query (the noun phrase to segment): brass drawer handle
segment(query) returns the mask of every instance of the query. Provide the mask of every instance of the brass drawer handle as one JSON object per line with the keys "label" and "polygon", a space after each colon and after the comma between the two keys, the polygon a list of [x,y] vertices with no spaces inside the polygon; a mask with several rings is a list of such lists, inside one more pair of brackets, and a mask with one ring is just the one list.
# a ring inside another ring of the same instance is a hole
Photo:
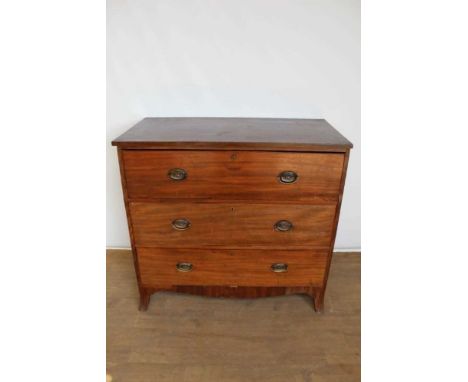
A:
{"label": "brass drawer handle", "polygon": [[298,174],[293,171],[282,171],[278,176],[279,181],[282,183],[286,184],[290,184],[295,183],[298,178]]}
{"label": "brass drawer handle", "polygon": [[286,220],[281,220],[277,222],[276,222],[274,226],[275,230],[282,232],[290,231],[293,227],[293,225],[290,221]]}
{"label": "brass drawer handle", "polygon": [[288,266],[288,264],[284,263],[275,263],[271,265],[271,270],[276,273],[282,273],[287,272]]}
{"label": "brass drawer handle", "polygon": [[183,272],[188,272],[192,271],[193,267],[194,266],[190,263],[183,262],[181,263],[177,263],[176,268],[178,271]]}
{"label": "brass drawer handle", "polygon": [[174,168],[170,170],[169,170],[168,174],[169,178],[175,181],[181,181],[187,178],[187,173],[184,169],[178,168]]}
{"label": "brass drawer handle", "polygon": [[175,219],[172,223],[172,227],[175,229],[180,230],[184,230],[188,229],[191,225],[190,221],[184,218],[179,218],[181,219]]}

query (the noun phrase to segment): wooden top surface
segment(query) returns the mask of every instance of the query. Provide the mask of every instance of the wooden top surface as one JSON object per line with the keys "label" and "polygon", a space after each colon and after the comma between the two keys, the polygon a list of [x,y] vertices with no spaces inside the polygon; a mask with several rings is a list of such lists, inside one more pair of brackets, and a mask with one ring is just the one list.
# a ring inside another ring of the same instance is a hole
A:
{"label": "wooden top surface", "polygon": [[260,150],[309,151],[333,151],[344,152],[351,148],[352,144],[326,121],[322,119],[284,119],[262,118],[145,118],[113,141],[112,145],[128,149],[208,149],[227,150],[231,149]]}

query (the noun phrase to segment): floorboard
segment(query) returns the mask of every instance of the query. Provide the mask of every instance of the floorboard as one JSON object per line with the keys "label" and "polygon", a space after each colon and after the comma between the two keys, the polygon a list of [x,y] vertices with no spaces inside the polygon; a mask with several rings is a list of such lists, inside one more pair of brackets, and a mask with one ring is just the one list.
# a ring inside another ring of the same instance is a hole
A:
{"label": "floorboard", "polygon": [[107,250],[107,371],[113,382],[252,382],[354,382],[360,380],[360,253],[336,253],[333,258],[323,315],[315,313],[309,297],[296,295],[255,299],[233,299],[211,298],[163,292],[153,295],[147,312],[138,312],[138,294],[131,253],[125,250]]}

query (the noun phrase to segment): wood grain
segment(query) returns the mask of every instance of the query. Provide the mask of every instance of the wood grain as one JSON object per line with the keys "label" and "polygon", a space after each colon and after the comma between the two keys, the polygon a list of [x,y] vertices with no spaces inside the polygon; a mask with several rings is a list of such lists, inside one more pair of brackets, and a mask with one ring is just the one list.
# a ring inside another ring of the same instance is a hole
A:
{"label": "wood grain", "polygon": [[327,151],[344,152],[353,145],[326,121],[322,119],[240,118],[145,118],[112,142],[112,144],[123,148],[152,149],[176,149],[229,150],[233,149],[248,150],[299,151]]}
{"label": "wood grain", "polygon": [[[237,151],[163,151],[123,150],[123,156],[129,199],[148,198],[189,199],[197,198],[255,200],[285,200],[308,201],[319,195],[337,197],[339,191],[344,158],[343,154],[292,153]],[[299,177],[293,184],[283,184],[277,178],[282,171],[294,171]],[[180,181],[171,180],[168,176],[168,171],[174,168],[181,168],[187,172],[187,179]]]}
{"label": "wood grain", "polygon": [[[223,247],[227,248],[264,247],[280,249],[297,248],[322,247],[328,248],[330,244],[336,207],[332,205],[276,205],[241,203],[218,204],[202,203],[173,203],[169,204],[155,203],[130,202],[129,207],[131,212],[136,246],[191,248]],[[280,220],[289,220],[293,225],[292,231],[282,232],[274,230],[274,224]],[[181,218],[189,220],[191,224],[189,229],[181,231],[173,228],[171,223],[176,219]]]}
{"label": "wood grain", "polygon": [[327,285],[328,276],[330,269],[331,263],[337,231],[342,201],[346,178],[349,159],[350,153],[348,149],[345,154],[345,159],[343,165],[342,173],[340,183],[340,187],[339,200],[335,211],[335,215],[333,224],[333,228],[330,246],[329,249],[329,254],[327,264],[325,271],[323,287],[321,290],[319,295],[316,295],[316,305],[323,306],[323,301]]}
{"label": "wood grain", "polygon": [[[144,286],[157,288],[161,286],[194,285],[243,286],[321,286],[327,259],[327,250],[289,251],[220,250],[176,249],[136,248],[141,267],[141,278]],[[284,263],[288,265],[287,271],[283,273],[276,273],[271,270],[271,265],[275,263]],[[194,266],[190,272],[181,272],[176,269],[176,263],[190,263]]]}
{"label": "wood grain", "polygon": [[[210,295],[237,296],[270,296],[285,293],[305,293],[313,298],[316,311],[323,311],[325,293],[342,198],[351,143],[324,120],[228,118],[146,118],[113,142],[118,148],[123,191],[140,297],[140,310],[147,310],[152,293],[163,290]],[[189,248],[194,261],[203,265],[203,277],[198,271],[190,274],[197,285],[159,285],[159,279],[172,283],[180,278],[166,273],[173,259],[169,254],[168,249],[176,254]],[[271,278],[271,274],[263,274],[268,256],[287,250],[292,262],[305,267],[293,267],[294,273]],[[213,253],[222,258],[230,253],[238,253],[225,259],[231,266],[233,261],[243,270],[235,277],[215,263]],[[283,171],[295,171],[299,177],[295,183],[283,185],[277,177]],[[167,173],[174,168],[183,168],[188,177],[181,181],[170,180]],[[273,226],[278,220],[287,220],[294,224],[290,232],[278,232]],[[189,229],[182,231],[173,229],[172,221],[183,218],[191,221]],[[260,286],[238,286],[239,282],[255,281],[257,276],[262,280]],[[309,254],[320,249],[320,264]],[[250,259],[244,255],[255,249],[255,254]],[[143,283],[140,272],[145,272],[147,283]],[[143,267],[139,251],[145,254]],[[232,280],[237,280],[235,289],[230,284]]]}
{"label": "wood grain", "polygon": [[137,284],[139,289],[140,299],[140,309],[146,309],[148,305],[149,301],[149,296],[148,292],[142,287],[141,282],[140,276],[138,259],[136,249],[134,235],[134,230],[132,224],[132,219],[129,206],[129,201],[127,189],[127,185],[125,173],[125,169],[123,163],[123,151],[118,147],[118,154],[119,166],[121,181],[122,190],[129,234],[133,257],[134,267],[135,272],[137,280]]}

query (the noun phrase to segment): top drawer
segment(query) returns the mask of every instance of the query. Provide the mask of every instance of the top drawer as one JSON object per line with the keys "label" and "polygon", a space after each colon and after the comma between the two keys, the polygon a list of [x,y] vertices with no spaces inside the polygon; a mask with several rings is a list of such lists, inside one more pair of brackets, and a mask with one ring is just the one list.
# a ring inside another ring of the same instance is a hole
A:
{"label": "top drawer", "polygon": [[316,198],[338,198],[345,154],[335,153],[299,153],[240,151],[171,151],[149,150],[123,150],[122,157],[129,199],[152,198],[186,199],[195,198],[207,199],[268,200],[277,199],[283,201],[287,199],[307,201]]}

